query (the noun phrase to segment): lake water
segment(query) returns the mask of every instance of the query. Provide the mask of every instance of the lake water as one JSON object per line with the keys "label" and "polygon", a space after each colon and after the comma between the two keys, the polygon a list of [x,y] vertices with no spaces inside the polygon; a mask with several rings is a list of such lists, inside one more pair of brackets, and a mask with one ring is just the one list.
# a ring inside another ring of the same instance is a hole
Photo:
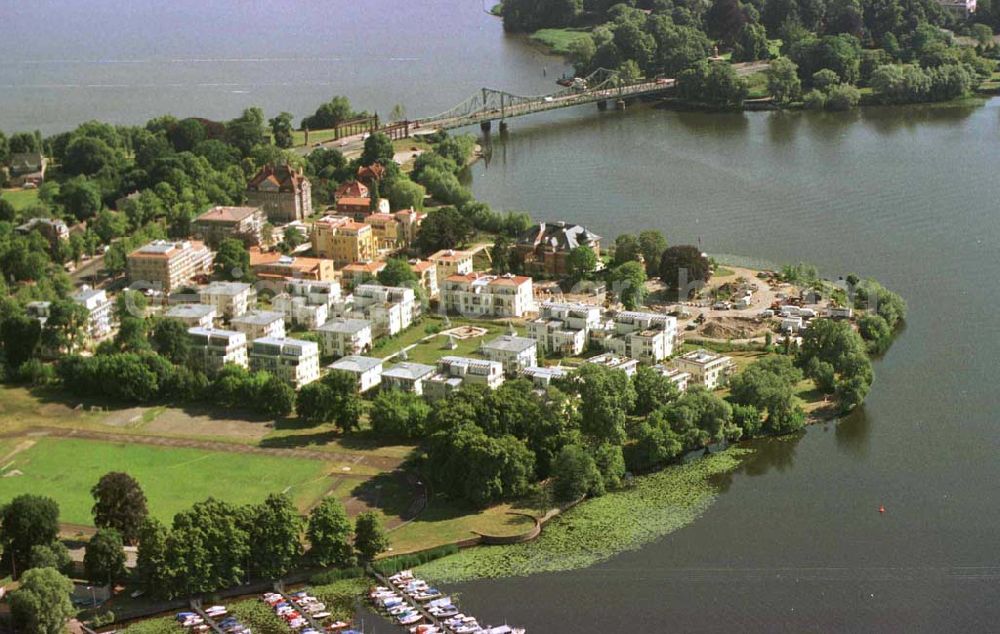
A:
{"label": "lake water", "polygon": [[[779,263],[809,260],[829,276],[870,274],[904,295],[911,306],[906,330],[876,369],[876,382],[864,408],[842,421],[811,428],[799,439],[756,443],[760,453],[727,481],[723,493],[701,520],[647,547],[582,571],[458,585],[464,610],[490,621],[523,624],[530,632],[793,631],[994,631],[1000,612],[1000,507],[997,503],[1000,329],[996,316],[1000,287],[1000,99],[979,108],[870,109],[846,114],[787,113],[695,114],[641,107],[622,113],[585,107],[514,121],[506,140],[494,139],[491,157],[472,168],[475,193],[498,208],[528,210],[537,218],[581,221],[610,240],[619,232],[660,228],[672,243],[697,243],[712,253],[735,253]],[[548,90],[562,66],[503,32],[476,1],[369,2],[351,6],[330,2],[86,3],[43,1],[5,7],[0,31],[0,127],[60,130],[89,118],[138,123],[160,112],[229,118],[251,103],[302,115],[333,94],[349,94],[357,105],[385,111],[399,101],[414,115],[438,113],[485,84],[527,94]],[[373,631],[400,631],[381,622]]]}

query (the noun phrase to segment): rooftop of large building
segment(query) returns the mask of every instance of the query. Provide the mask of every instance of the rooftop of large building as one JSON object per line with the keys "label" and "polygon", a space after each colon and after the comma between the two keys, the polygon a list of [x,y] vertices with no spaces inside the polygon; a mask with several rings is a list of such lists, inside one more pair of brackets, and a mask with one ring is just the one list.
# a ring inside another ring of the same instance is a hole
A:
{"label": "rooftop of large building", "polygon": [[280,320],[284,321],[284,316],[281,312],[265,311],[252,311],[240,316],[232,319],[230,323],[237,324],[237,323],[250,325],[265,326]]}
{"label": "rooftop of large building", "polygon": [[480,273],[472,273],[468,274],[456,274],[450,275],[446,280],[450,282],[462,282],[467,283],[475,287],[492,286],[519,286],[524,283],[533,281],[531,277],[508,274],[500,276],[494,275],[488,275]]}
{"label": "rooftop of large building", "polygon": [[184,250],[195,249],[204,249],[204,243],[196,240],[175,241],[159,240],[155,240],[140,247],[129,254],[129,258],[169,258]]}
{"label": "rooftop of large building", "polygon": [[473,253],[466,251],[462,251],[450,249],[445,249],[428,256],[428,260],[434,262],[441,262],[450,263],[459,262],[473,257]]}
{"label": "rooftop of large building", "polygon": [[729,360],[729,357],[717,354],[704,349],[700,349],[687,353],[678,358],[688,362],[699,365],[707,365],[714,362],[720,361]]}
{"label": "rooftop of large building", "polygon": [[425,378],[431,375],[435,372],[435,367],[423,364],[410,362],[401,362],[387,369],[383,373],[383,378],[396,378],[413,381]]}
{"label": "rooftop of large building", "polygon": [[288,352],[300,356],[307,353],[314,352],[318,353],[318,344],[314,342],[310,341],[291,338],[263,337],[254,340],[253,343],[254,352],[261,353],[269,352],[275,354]]}
{"label": "rooftop of large building", "polygon": [[223,339],[226,344],[233,341],[245,340],[246,336],[243,332],[217,328],[193,327],[188,329],[188,333],[192,336],[207,339],[206,343],[211,343],[211,339]]}
{"label": "rooftop of large building", "polygon": [[235,223],[240,222],[257,213],[261,213],[260,207],[242,206],[216,206],[205,212],[196,218],[195,222],[206,223]]}
{"label": "rooftop of large building", "polygon": [[275,188],[282,192],[293,192],[297,193],[304,182],[308,182],[301,171],[297,171],[288,164],[282,165],[264,165],[248,182],[247,189],[252,191],[270,188]]}
{"label": "rooftop of large building", "polygon": [[367,320],[362,319],[340,318],[334,318],[329,320],[317,328],[318,331],[352,334],[359,332],[371,327],[371,323]]}
{"label": "rooftop of large building", "polygon": [[570,251],[578,246],[584,245],[589,246],[599,242],[601,237],[580,225],[558,221],[556,222],[544,222],[536,224],[520,235],[517,241],[518,245],[528,245],[533,246],[544,245],[560,251]]}
{"label": "rooftop of large building", "polygon": [[536,347],[538,343],[533,339],[509,335],[503,335],[492,340],[484,344],[483,348],[487,350],[491,350],[514,353],[520,353]]}
{"label": "rooftop of large building", "polygon": [[439,364],[443,366],[455,366],[478,367],[500,367],[500,363],[488,360],[457,356],[448,355],[439,358]]}
{"label": "rooftop of large building", "polygon": [[379,358],[356,355],[349,355],[342,358],[327,366],[330,371],[345,371],[355,373],[363,373],[382,366],[383,360]]}
{"label": "rooftop of large building", "polygon": [[203,288],[201,292],[205,294],[213,295],[234,296],[249,292],[252,288],[250,284],[239,282],[228,282],[216,281]]}
{"label": "rooftop of large building", "polygon": [[209,315],[213,315],[217,311],[213,306],[205,304],[186,303],[173,306],[166,311],[165,317],[170,318],[201,318]]}

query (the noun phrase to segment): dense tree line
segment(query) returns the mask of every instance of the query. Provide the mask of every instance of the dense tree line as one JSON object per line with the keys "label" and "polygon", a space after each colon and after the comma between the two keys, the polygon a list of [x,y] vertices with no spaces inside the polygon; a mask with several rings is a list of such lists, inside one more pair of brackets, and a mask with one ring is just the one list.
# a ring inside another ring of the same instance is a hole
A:
{"label": "dense tree line", "polygon": [[[352,566],[358,559],[369,561],[389,547],[380,518],[372,513],[361,514],[352,525],[338,500],[327,497],[304,518],[285,494],[272,494],[258,504],[239,507],[209,498],[176,515],[169,528],[147,514],[141,487],[125,473],[108,473],[94,488],[96,533],[86,542],[84,568],[87,579],[96,585],[107,585],[127,579],[124,545],[128,540],[139,545],[135,576],[151,597],[164,598],[191,596],[241,584],[250,579],[277,579],[301,564]],[[57,540],[59,508],[50,498],[26,494],[16,497],[0,509],[0,539],[8,566],[20,576],[21,586],[12,597],[16,621],[32,632],[31,625],[52,618],[54,623],[62,625],[71,613],[63,614],[55,597],[64,594],[67,601],[72,585],[65,579],[71,565],[66,547]],[[38,605],[39,596],[47,600]],[[46,614],[55,609],[55,617]]]}
{"label": "dense tree line", "polygon": [[[986,24],[972,24],[957,20],[933,0],[752,0],[714,0],[697,4],[686,0],[659,0],[627,4],[573,0],[507,0],[501,10],[507,30],[524,31],[566,26],[591,27],[589,35],[577,38],[570,44],[570,56],[580,77],[600,68],[616,69],[626,78],[665,76],[678,78],[678,93],[683,99],[716,107],[738,108],[747,91],[747,81],[728,71],[729,63],[705,63],[714,50],[729,51],[733,62],[764,60],[776,56],[772,41],[782,40],[780,53],[797,64],[799,80],[805,85],[808,107],[838,109],[853,107],[860,99],[856,86],[878,86],[875,93],[884,101],[893,103],[946,100],[965,94],[988,77],[995,64],[979,55],[998,56],[990,28],[998,25],[992,3],[971,18]],[[974,35],[980,43],[977,49],[956,47],[941,26]],[[904,87],[884,76],[879,84],[871,83],[873,74],[882,65],[911,76]],[[822,87],[812,85],[813,74],[827,68],[841,79],[835,84]],[[794,92],[768,82],[779,104],[798,99]],[[898,68],[910,63],[929,76],[922,80],[918,71]]]}

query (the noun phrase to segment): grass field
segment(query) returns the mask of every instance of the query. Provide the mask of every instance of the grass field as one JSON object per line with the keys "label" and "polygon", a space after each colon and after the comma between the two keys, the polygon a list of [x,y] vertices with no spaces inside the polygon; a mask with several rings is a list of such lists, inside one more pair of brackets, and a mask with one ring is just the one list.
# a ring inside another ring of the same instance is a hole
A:
{"label": "grass field", "polygon": [[24,209],[36,203],[38,199],[38,189],[19,189],[17,190],[4,190],[0,196],[5,200],[9,200],[16,210]]}
{"label": "grass field", "polygon": [[0,464],[0,503],[22,493],[32,493],[51,497],[59,503],[61,522],[90,525],[92,500],[89,491],[101,476],[110,471],[126,471],[139,481],[147,496],[151,514],[168,523],[176,513],[210,496],[235,504],[257,503],[271,492],[288,492],[299,508],[304,510],[319,498],[334,483],[327,475],[329,465],[320,461],[235,453],[223,453],[194,449],[125,444],[73,439],[41,438]]}
{"label": "grass field", "polygon": [[[478,357],[477,352],[482,344],[508,332],[508,327],[505,323],[469,320],[457,318],[450,318],[450,326],[445,324],[443,319],[436,317],[425,318],[423,322],[407,331],[397,338],[388,341],[383,345],[374,349],[372,355],[384,358],[393,354],[410,345],[417,345],[406,352],[408,361],[433,365],[443,356],[449,355]],[[486,328],[489,333],[480,337],[474,337],[464,340],[456,339],[457,348],[451,351],[445,347],[449,340],[446,335],[437,335],[425,342],[419,341],[428,336],[426,327],[435,324],[444,330],[465,325],[471,325]],[[524,329],[515,325],[515,330],[523,336]],[[403,360],[396,357],[395,362]]]}
{"label": "grass field", "polygon": [[[335,131],[332,129],[324,130],[311,130],[309,133],[309,141],[310,145],[315,143],[331,141],[335,139]],[[304,131],[298,130],[293,130],[293,147],[297,147],[305,145],[305,135]]]}
{"label": "grass field", "polygon": [[570,52],[570,46],[574,41],[590,36],[590,30],[586,28],[549,28],[547,29],[541,29],[535,32],[530,36],[532,41],[536,42],[548,48],[553,54],[565,55]]}

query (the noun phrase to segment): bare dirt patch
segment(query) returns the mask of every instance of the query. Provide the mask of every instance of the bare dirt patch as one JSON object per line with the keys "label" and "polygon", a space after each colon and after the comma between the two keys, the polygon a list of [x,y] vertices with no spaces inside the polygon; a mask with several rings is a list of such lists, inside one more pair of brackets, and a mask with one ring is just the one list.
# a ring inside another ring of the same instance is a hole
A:
{"label": "bare dirt patch", "polygon": [[102,422],[106,425],[117,428],[132,427],[137,426],[142,422],[144,414],[150,408],[138,407],[112,411]]}
{"label": "bare dirt patch", "polygon": [[154,420],[145,426],[144,430],[149,433],[168,436],[198,436],[227,437],[259,440],[263,438],[274,429],[273,421],[254,421],[220,418],[206,414],[190,414],[182,410],[172,408],[168,408]]}
{"label": "bare dirt patch", "polygon": [[476,326],[459,326],[441,332],[440,335],[451,336],[457,339],[465,340],[486,335],[489,331],[485,328]]}

